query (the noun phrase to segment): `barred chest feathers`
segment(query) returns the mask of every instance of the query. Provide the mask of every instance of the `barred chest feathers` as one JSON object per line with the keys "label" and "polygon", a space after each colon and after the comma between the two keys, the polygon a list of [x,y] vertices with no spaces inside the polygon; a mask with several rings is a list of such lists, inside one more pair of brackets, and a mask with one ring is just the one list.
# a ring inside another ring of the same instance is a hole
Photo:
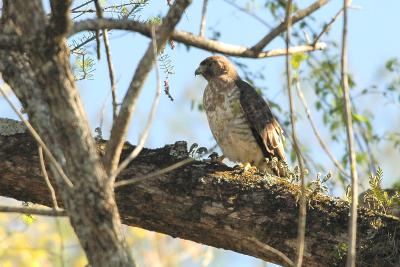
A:
{"label": "barred chest feathers", "polygon": [[[235,162],[248,163],[255,165],[260,165],[261,162],[265,160],[263,153],[258,144],[253,134],[240,103],[240,92],[238,87],[234,84],[229,88],[218,86],[210,82],[205,89],[203,97],[203,103],[211,131],[218,144],[223,152],[224,156]],[[218,88],[224,88],[223,91],[216,89]]]}

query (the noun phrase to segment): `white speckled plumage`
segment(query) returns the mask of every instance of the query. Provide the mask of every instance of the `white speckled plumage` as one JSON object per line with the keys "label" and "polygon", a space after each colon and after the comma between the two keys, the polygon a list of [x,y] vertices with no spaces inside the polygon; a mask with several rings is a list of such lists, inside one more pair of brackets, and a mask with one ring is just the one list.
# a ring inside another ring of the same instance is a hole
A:
{"label": "white speckled plumage", "polygon": [[233,161],[243,163],[249,163],[260,167],[265,159],[262,152],[254,137],[239,101],[240,92],[237,86],[233,84],[231,88],[226,88],[227,92],[222,92],[218,91],[218,86],[213,86],[212,81],[206,88],[204,92],[203,101],[210,128],[225,157],[226,157]]}

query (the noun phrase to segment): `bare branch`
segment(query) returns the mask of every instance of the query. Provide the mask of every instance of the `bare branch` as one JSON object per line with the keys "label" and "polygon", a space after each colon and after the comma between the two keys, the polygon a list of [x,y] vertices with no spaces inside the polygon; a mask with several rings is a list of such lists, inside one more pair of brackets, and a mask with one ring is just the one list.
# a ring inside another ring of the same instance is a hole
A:
{"label": "bare branch", "polygon": [[250,16],[265,26],[269,28],[272,28],[264,19],[260,17],[256,14],[250,11],[249,10],[238,5],[234,2],[230,0],[222,0],[226,3],[234,7],[240,11]]}
{"label": "bare branch", "polygon": [[142,176],[132,178],[116,182],[115,184],[115,188],[119,187],[133,184],[144,181],[145,180],[157,177],[164,174],[168,173],[192,162],[196,160],[193,158],[188,158],[183,160],[164,168],[148,174],[146,174]]}
{"label": "bare branch", "polygon": [[46,154],[49,158],[51,162],[52,163],[59,174],[63,179],[66,184],[71,188],[73,187],[71,180],[67,177],[62,168],[45,144],[39,135],[36,131],[27,120],[26,121],[21,113],[15,106],[11,101],[7,95],[4,88],[4,84],[0,86],[0,92],[13,110],[18,116],[25,125],[34,138],[37,142],[44,150]]}
{"label": "bare branch", "polygon": [[154,26],[152,29],[152,42],[154,54],[154,60],[157,84],[156,91],[151,110],[145,127],[137,145],[127,158],[121,163],[113,174],[112,174],[110,179],[114,182],[119,173],[128,166],[130,162],[136,158],[143,148],[146,141],[148,137],[151,126],[155,117],[160,98],[161,94],[161,82],[158,63],[157,62],[157,46]]}
{"label": "bare branch", "polygon": [[[117,168],[124,141],[130,120],[136,107],[137,101],[145,80],[153,65],[154,52],[152,43],[151,43],[140,61],[125,96],[118,116],[112,128],[110,140],[107,146],[103,162],[108,175],[112,174]],[[159,52],[165,45],[168,38],[177,24],[186,8],[191,2],[191,0],[177,0],[171,7],[163,21],[162,25],[157,29],[157,52]]]}
{"label": "bare branch", "polygon": [[4,206],[0,206],[0,212],[13,213],[17,213],[34,215],[53,216],[67,216],[67,212],[63,210],[59,210],[55,211],[54,209],[43,209],[24,207],[16,207]]}
{"label": "bare branch", "polygon": [[204,37],[205,36],[206,26],[206,16],[207,12],[208,0],[203,0],[202,14],[201,19],[199,34],[200,37]]}
{"label": "bare branch", "polygon": [[[286,20],[282,22],[268,33],[265,37],[252,47],[252,50],[256,51],[260,51],[268,44],[280,34],[284,32],[286,29],[287,22]],[[294,24],[300,21],[314,12],[323,6],[331,0],[318,0],[312,4],[304,9],[300,10],[290,17],[292,24]]]}
{"label": "bare branch", "polygon": [[45,165],[43,153],[43,149],[40,145],[38,148],[39,159],[41,170],[47,186],[48,188],[52,199],[53,209],[57,210],[59,208],[57,202],[55,190],[51,184]]}
{"label": "bare branch", "polygon": [[258,239],[255,237],[251,237],[247,239],[255,244],[254,245],[270,252],[278,256],[279,257],[286,263],[290,266],[293,266],[294,264],[292,260],[282,252],[275,248],[269,245],[262,242]]}
{"label": "bare branch", "polygon": [[[212,52],[220,53],[231,56],[249,58],[262,58],[286,55],[287,51],[286,49],[276,49],[259,52],[251,48],[237,45],[228,44],[221,42],[194,35],[188,32],[175,30],[171,35],[171,39],[178,42]],[[128,30],[138,32],[150,38],[151,37],[150,30],[150,25],[130,20],[126,20],[104,19],[100,20],[92,19],[77,22],[74,26],[70,34],[70,36],[76,33],[89,30],[94,31],[97,29],[106,28],[111,29]],[[314,45],[302,45],[289,48],[289,54],[304,52],[309,52],[317,50],[322,50],[326,48],[326,43],[317,43]]]}
{"label": "bare branch", "polygon": [[342,13],[343,12],[343,8],[341,9],[340,9],[330,21],[324,26],[322,30],[314,40],[313,43],[315,44],[319,41],[323,34],[324,34],[329,31],[331,27],[333,24]]}
{"label": "bare branch", "polygon": [[296,85],[296,89],[299,97],[306,113],[311,126],[314,133],[316,137],[322,148],[326,153],[331,160],[343,176],[347,177],[351,177],[350,176],[345,170],[343,167],[335,157],[326,143],[322,138],[322,137],[319,132],[312,115],[306,100],[300,86],[300,82],[297,78]]}
{"label": "bare branch", "polygon": [[[296,153],[298,162],[300,169],[300,180],[301,184],[300,203],[298,224],[297,231],[297,251],[295,267],[301,267],[302,265],[304,252],[305,242],[306,212],[306,202],[304,174],[304,165],[297,139],[295,123],[295,111],[294,102],[292,94],[292,87],[291,89],[292,82],[290,62],[290,56],[288,53],[286,56],[286,72],[287,84],[289,100],[290,114],[291,128],[293,144],[294,149]],[[286,25],[286,49],[289,50],[291,33],[292,19],[291,13],[292,9],[292,0],[288,0],[287,2],[285,19]]]}
{"label": "bare branch", "polygon": [[75,12],[79,9],[91,3],[92,2],[94,1],[92,0],[88,0],[90,1],[87,1],[78,6],[75,7],[71,9],[71,13]]}
{"label": "bare branch", "polygon": [[[103,40],[105,48],[106,54],[109,73],[109,77],[111,85],[112,104],[113,110],[113,122],[114,122],[117,116],[117,109],[118,107],[116,98],[116,87],[114,66],[113,66],[108,35],[108,30],[104,28],[102,29],[103,35]],[[103,17],[103,11],[100,4],[98,0],[94,0],[95,4],[98,18],[102,19]],[[96,32],[96,40],[98,37],[97,38],[98,31],[96,31]]]}
{"label": "bare branch", "polygon": [[347,51],[348,14],[348,7],[351,1],[347,0],[343,0],[343,17],[344,15],[343,23],[342,44],[341,67],[341,79],[343,94],[343,103],[345,115],[346,128],[348,152],[350,164],[351,176],[351,199],[350,218],[348,232],[348,245],[346,267],[355,267],[356,259],[357,212],[358,200],[358,178],[354,145],[354,139],[351,110],[351,105],[349,93],[348,74]]}
{"label": "bare branch", "polygon": [[[40,146],[38,147],[39,159],[40,165],[42,173],[46,183],[47,187],[49,190],[51,196],[53,207],[53,211],[56,212],[59,210],[58,204],[57,202],[55,190],[51,184],[46,168],[44,160],[43,152],[43,148]],[[60,238],[60,256],[59,254],[60,262],[62,267],[64,266],[64,241],[61,229],[61,224],[59,219],[55,217],[55,222],[58,234]]]}

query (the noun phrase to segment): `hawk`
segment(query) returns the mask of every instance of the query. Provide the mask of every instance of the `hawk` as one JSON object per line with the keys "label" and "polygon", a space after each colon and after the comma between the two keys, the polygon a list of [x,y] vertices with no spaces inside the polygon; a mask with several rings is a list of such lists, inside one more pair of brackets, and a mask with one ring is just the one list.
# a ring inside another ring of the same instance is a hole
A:
{"label": "hawk", "polygon": [[255,166],[260,170],[279,175],[279,170],[269,168],[266,159],[271,160],[274,156],[280,161],[285,161],[285,156],[283,142],[283,132],[265,100],[260,96],[252,86],[240,78],[233,64],[226,58],[222,56],[211,56],[202,61],[196,70],[194,75],[202,75],[208,82],[203,95],[203,104],[212,133],[222,151],[224,156],[235,162],[239,162],[248,166],[248,164]]}

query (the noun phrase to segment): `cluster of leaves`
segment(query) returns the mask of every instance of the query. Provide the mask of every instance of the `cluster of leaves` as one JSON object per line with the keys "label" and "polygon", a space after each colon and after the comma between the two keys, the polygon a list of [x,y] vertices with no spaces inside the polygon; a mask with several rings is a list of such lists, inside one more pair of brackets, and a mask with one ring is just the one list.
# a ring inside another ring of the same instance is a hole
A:
{"label": "cluster of leaves", "polygon": [[378,167],[376,174],[371,174],[368,180],[370,187],[368,191],[364,193],[363,200],[368,207],[373,210],[384,214],[388,214],[396,205],[400,205],[400,195],[398,191],[389,192],[386,190],[382,189],[381,185],[383,176],[382,170]]}

